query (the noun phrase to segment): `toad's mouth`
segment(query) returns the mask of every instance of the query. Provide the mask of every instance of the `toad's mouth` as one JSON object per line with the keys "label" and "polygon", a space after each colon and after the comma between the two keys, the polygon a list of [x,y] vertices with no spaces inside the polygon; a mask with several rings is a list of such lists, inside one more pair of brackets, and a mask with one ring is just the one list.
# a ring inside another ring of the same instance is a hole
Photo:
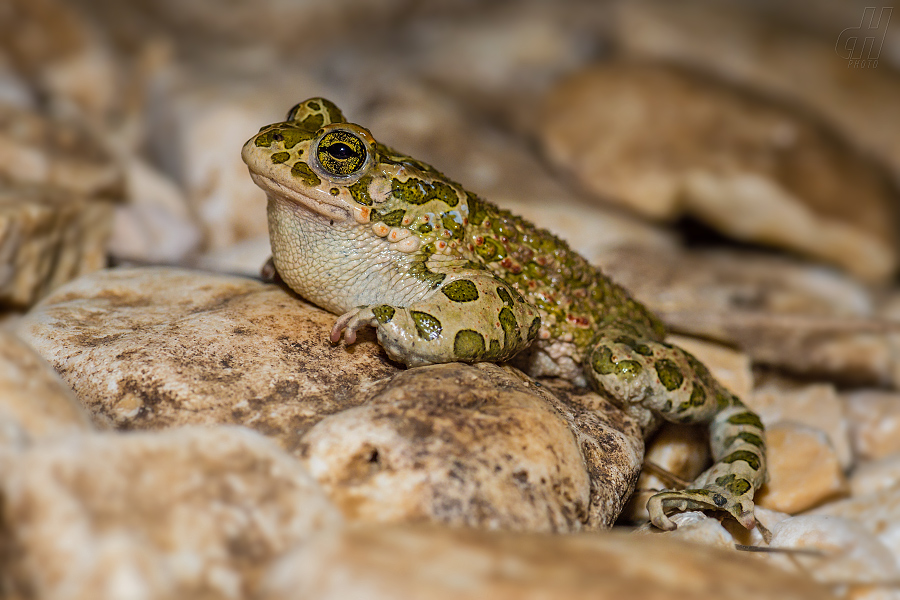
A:
{"label": "toad's mouth", "polygon": [[251,171],[250,175],[255,184],[261,188],[269,195],[273,195],[299,205],[313,212],[335,221],[345,221],[351,218],[350,212],[346,207],[309,196],[286,186],[266,176]]}

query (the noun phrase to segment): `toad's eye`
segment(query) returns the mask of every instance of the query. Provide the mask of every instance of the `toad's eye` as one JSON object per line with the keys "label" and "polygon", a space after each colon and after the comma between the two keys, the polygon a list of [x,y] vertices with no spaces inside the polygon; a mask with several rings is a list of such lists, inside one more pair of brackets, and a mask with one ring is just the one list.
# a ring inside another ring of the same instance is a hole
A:
{"label": "toad's eye", "polygon": [[320,139],[316,151],[316,158],[320,166],[328,173],[337,177],[352,176],[366,165],[367,152],[366,146],[360,138],[349,132],[341,130],[335,130],[327,133]]}

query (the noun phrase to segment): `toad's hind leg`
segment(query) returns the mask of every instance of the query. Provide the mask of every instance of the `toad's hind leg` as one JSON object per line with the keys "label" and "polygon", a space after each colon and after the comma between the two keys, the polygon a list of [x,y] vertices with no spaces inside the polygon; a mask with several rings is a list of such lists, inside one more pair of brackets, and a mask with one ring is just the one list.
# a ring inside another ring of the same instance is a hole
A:
{"label": "toad's hind leg", "polygon": [[658,493],[649,500],[648,509],[652,523],[665,531],[676,528],[666,513],[695,509],[726,510],[748,529],[754,527],[753,502],[754,493],[765,481],[765,450],[762,425],[758,417],[713,377],[707,368],[688,352],[672,345],[644,338],[639,330],[626,323],[609,325],[598,334],[585,365],[587,377],[597,389],[604,391],[626,408],[630,405],[649,409],[666,420],[679,423],[709,423],[712,455],[715,463],[694,481],[689,489]]}

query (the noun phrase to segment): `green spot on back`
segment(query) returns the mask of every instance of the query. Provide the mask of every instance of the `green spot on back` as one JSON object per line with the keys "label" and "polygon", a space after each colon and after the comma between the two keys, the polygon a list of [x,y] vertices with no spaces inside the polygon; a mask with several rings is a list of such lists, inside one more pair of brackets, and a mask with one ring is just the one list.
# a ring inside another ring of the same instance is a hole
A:
{"label": "green spot on back", "polygon": [[[476,360],[482,357],[485,353],[485,338],[479,333],[470,329],[462,329],[456,335],[454,341],[454,355],[458,358],[464,360]],[[494,348],[492,343],[492,350]]]}
{"label": "green spot on back", "polygon": [[439,337],[442,330],[442,326],[439,320],[430,314],[418,311],[410,311],[410,315],[414,322],[419,336],[425,340],[432,341]]}
{"label": "green spot on back", "polygon": [[311,114],[299,122],[300,126],[309,131],[314,132],[321,128],[325,122],[323,115],[319,114]]}
{"label": "green spot on back", "polygon": [[727,422],[734,425],[750,425],[760,429],[764,429],[763,425],[759,417],[755,414],[749,411],[736,414],[728,418]]}
{"label": "green spot on back", "polygon": [[305,162],[301,161],[296,161],[292,167],[291,172],[292,175],[301,179],[305,183],[310,186],[318,186],[321,182],[320,178],[315,174]]}
{"label": "green spot on back", "polygon": [[381,305],[373,308],[372,311],[377,320],[382,324],[390,322],[393,317],[395,313],[395,309],[388,305]]}
{"label": "green spot on back", "polygon": [[461,221],[461,217],[457,211],[449,211],[441,214],[441,221],[443,226],[450,232],[453,239],[462,240],[464,236],[464,228]]}
{"label": "green spot on back", "polygon": [[670,359],[659,359],[654,365],[660,381],[668,391],[672,391],[680,387],[684,381],[684,377],[675,362]]}
{"label": "green spot on back", "polygon": [[758,456],[752,452],[747,450],[738,450],[722,458],[719,462],[730,464],[739,461],[746,461],[753,470],[758,470],[760,466],[760,461]]}
{"label": "green spot on back", "polygon": [[723,447],[728,448],[736,441],[740,439],[745,442],[760,448],[764,447],[764,443],[761,437],[751,432],[741,432],[729,438],[724,442]]}
{"label": "green spot on back", "polygon": [[720,477],[715,480],[715,483],[725,489],[731,494],[735,496],[741,496],[747,493],[752,487],[749,481],[743,478],[739,478],[734,474],[733,473]]}
{"label": "green spot on back", "polygon": [[504,333],[504,349],[509,349],[519,343],[518,324],[513,313],[509,308],[504,306],[499,313],[499,320]]}
{"label": "green spot on back", "polygon": [[498,359],[501,355],[502,349],[498,340],[492,339],[490,342],[488,353],[483,357],[488,360],[493,360]]}
{"label": "green spot on back", "polygon": [[700,407],[705,403],[706,397],[706,392],[698,382],[694,382],[689,400],[681,403],[678,408],[678,412],[682,412],[692,407]]}
{"label": "green spot on back", "polygon": [[490,262],[503,259],[506,255],[505,250],[501,244],[492,238],[484,238],[484,243],[480,245],[476,245],[475,248],[476,253],[486,262]]}
{"label": "green spot on back", "polygon": [[455,207],[459,202],[459,198],[455,189],[448,184],[438,181],[432,183],[413,177],[401,182],[398,178],[392,178],[392,192],[394,196],[404,202],[415,205],[422,205],[432,200],[440,200],[450,207]]}
{"label": "green spot on back", "polygon": [[297,145],[299,142],[308,140],[314,137],[313,133],[295,128],[291,127],[284,127],[278,131],[282,134],[285,149],[290,149]]}
{"label": "green spot on back", "polygon": [[528,333],[528,339],[533,340],[537,335],[541,324],[541,320],[539,316],[536,316],[532,322],[529,328]]}
{"label": "green spot on back", "polygon": [[260,147],[270,147],[273,142],[273,132],[270,130],[263,133],[258,134],[254,140],[255,146]]}
{"label": "green spot on back", "polygon": [[372,220],[374,222],[380,221],[391,227],[399,227],[405,214],[405,210],[399,209],[390,212],[376,215]]}
{"label": "green spot on back", "polygon": [[496,290],[499,297],[503,303],[512,308],[514,305],[512,298],[508,291],[502,286],[498,286]]}
{"label": "green spot on back", "polygon": [[600,346],[592,353],[591,362],[592,369],[599,374],[604,375],[611,374],[615,369],[615,365],[612,361],[612,350],[606,346]]}
{"label": "green spot on back", "polygon": [[477,300],[479,296],[476,285],[470,280],[461,279],[452,282],[442,287],[441,292],[452,301],[463,303]]}
{"label": "green spot on back", "polygon": [[642,366],[637,361],[627,360],[614,361],[612,358],[612,350],[606,346],[599,346],[592,354],[591,361],[591,365],[594,371],[601,375],[605,375],[614,374],[621,379],[628,381],[632,380],[639,376],[642,371]]}

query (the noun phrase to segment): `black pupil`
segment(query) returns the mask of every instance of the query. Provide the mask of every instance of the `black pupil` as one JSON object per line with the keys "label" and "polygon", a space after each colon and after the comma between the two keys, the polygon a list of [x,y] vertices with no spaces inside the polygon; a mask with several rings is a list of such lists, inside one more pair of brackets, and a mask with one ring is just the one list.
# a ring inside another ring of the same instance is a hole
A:
{"label": "black pupil", "polygon": [[329,146],[327,149],[328,154],[332,156],[333,158],[342,160],[354,157],[358,157],[358,155],[349,145],[342,143],[336,143]]}

